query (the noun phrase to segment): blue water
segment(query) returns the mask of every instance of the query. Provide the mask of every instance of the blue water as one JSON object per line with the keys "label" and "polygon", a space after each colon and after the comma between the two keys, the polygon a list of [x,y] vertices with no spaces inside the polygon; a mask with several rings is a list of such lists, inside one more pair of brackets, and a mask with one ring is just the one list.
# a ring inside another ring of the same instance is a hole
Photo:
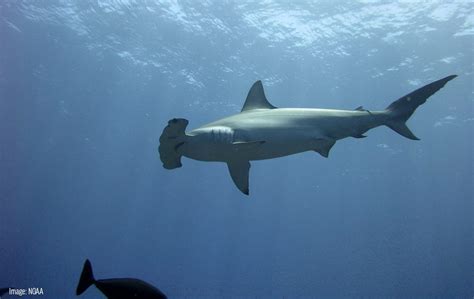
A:
{"label": "blue water", "polygon": [[[471,298],[474,294],[474,170],[473,166],[474,100],[474,6],[472,1],[408,1],[325,1],[309,3],[271,0],[244,4],[238,1],[137,1],[1,0],[0,13],[0,286],[43,287],[46,298],[73,298],[84,259],[90,258],[97,278],[136,277],[154,284],[171,298],[296,298],[389,297],[393,298],[450,297]],[[337,141],[328,160],[313,152],[252,163],[249,198],[236,189],[224,164],[199,162],[183,158],[183,168],[169,171],[162,167],[157,150],[159,137],[168,120],[177,116],[191,120],[188,129],[239,112],[252,82],[262,79],[268,100],[275,106],[352,109],[361,105],[368,109],[383,109],[394,100],[423,85],[452,74],[459,75],[418,109],[407,124],[422,141],[408,140],[385,127],[368,131],[368,138]],[[103,298],[102,294],[92,286],[81,298]]]}

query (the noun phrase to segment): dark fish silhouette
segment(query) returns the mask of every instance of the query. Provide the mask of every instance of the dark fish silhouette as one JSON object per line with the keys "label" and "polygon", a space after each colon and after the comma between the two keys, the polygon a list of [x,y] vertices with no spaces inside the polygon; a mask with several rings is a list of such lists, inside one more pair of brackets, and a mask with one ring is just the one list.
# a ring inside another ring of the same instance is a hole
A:
{"label": "dark fish silhouette", "polygon": [[160,290],[144,281],[132,278],[126,278],[106,279],[96,280],[93,275],[92,267],[90,261],[86,259],[76,291],[76,295],[80,295],[93,284],[109,299],[166,299],[167,297]]}

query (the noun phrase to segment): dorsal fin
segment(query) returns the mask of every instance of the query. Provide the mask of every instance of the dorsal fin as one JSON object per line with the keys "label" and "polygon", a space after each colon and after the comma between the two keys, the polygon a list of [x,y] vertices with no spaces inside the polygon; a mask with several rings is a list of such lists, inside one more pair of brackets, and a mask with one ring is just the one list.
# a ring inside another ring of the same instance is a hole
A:
{"label": "dorsal fin", "polygon": [[353,110],[360,111],[364,111],[366,110],[362,107],[364,106],[360,106],[356,108]]}
{"label": "dorsal fin", "polygon": [[256,109],[272,109],[276,108],[275,106],[271,105],[268,101],[265,96],[263,87],[262,82],[258,79],[252,86],[249,91],[244,105],[241,111],[242,112],[251,110]]}

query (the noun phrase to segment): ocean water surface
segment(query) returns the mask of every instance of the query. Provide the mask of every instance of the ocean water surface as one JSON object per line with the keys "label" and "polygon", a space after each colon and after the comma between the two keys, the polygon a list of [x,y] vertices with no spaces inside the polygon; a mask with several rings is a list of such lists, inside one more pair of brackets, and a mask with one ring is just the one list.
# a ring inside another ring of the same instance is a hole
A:
{"label": "ocean water surface", "polygon": [[[90,1],[52,0],[1,0],[0,13],[0,287],[43,287],[45,298],[73,298],[84,260],[90,258],[97,278],[138,277],[158,287],[170,298],[452,298],[474,297],[474,174],[473,161],[474,111],[474,5],[472,1],[247,1],[106,0]],[[278,159],[252,162],[249,197],[236,190],[224,163],[205,163],[183,158],[183,168],[164,170],[158,154],[159,137],[168,120],[178,116],[188,119],[190,129],[240,111],[252,82],[262,80],[268,100],[277,107],[353,109],[362,105],[369,110],[381,110],[398,98],[426,84],[452,74],[459,75],[417,110],[407,124],[421,141],[409,140],[384,127],[371,130],[364,139],[349,138],[337,142],[327,159],[312,151]],[[105,298],[93,286],[81,298]]]}

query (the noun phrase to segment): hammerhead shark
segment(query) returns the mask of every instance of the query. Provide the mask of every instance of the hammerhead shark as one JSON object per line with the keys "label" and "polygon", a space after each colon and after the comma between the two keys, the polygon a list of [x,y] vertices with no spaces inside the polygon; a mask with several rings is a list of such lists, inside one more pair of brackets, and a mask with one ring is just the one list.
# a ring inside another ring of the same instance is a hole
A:
{"label": "hammerhead shark", "polygon": [[214,161],[227,163],[232,180],[240,191],[249,196],[249,177],[250,161],[276,158],[308,151],[314,151],[327,158],[331,149],[337,141],[348,137],[365,138],[364,133],[373,128],[384,125],[408,139],[419,140],[407,127],[406,122],[420,105],[457,75],[451,75],[426,85],[400,98],[381,111],[368,111],[361,106],[353,110],[316,109],[302,108],[277,108],[268,102],[261,81],[256,81],[249,91],[244,105],[240,113],[212,122],[187,132],[188,120],[181,118],[173,118],[164,129],[160,138],[159,155],[165,169],[181,168],[181,156],[202,161]]}

